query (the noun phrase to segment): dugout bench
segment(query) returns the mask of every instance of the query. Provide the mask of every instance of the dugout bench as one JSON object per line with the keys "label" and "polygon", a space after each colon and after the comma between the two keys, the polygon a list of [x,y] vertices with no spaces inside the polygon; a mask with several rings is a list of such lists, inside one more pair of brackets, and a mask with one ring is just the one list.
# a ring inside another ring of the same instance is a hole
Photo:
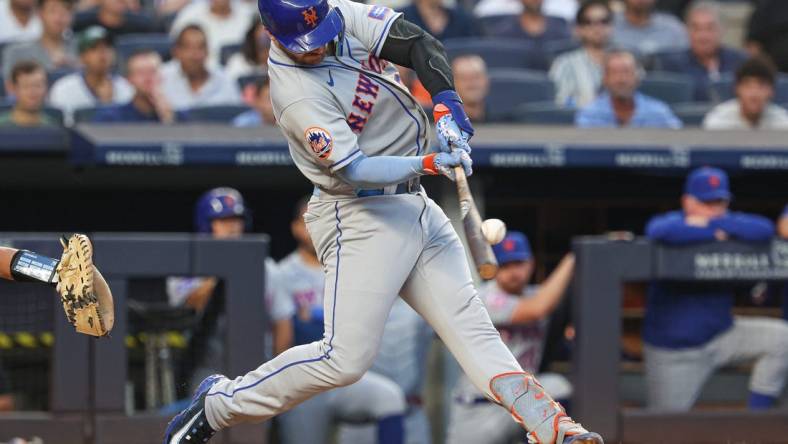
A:
{"label": "dugout bench", "polygon": [[[127,415],[125,411],[126,385],[128,373],[128,359],[125,339],[128,326],[126,303],[130,279],[175,276],[217,276],[223,281],[225,290],[225,311],[229,319],[225,340],[225,373],[231,375],[242,374],[264,362],[264,337],[267,331],[264,301],[264,261],[268,254],[268,236],[257,235],[235,240],[215,240],[202,236],[186,234],[92,234],[95,254],[94,260],[112,288],[116,310],[115,326],[110,337],[96,340],[76,333],[63,315],[59,300],[53,292],[39,286],[24,290],[32,297],[44,297],[50,292],[52,304],[54,341],[51,357],[49,412],[22,412],[0,415],[0,443],[14,436],[40,436],[45,443],[70,444],[100,443],[105,444],[145,444],[161,442],[168,416],[149,414]],[[57,258],[61,252],[57,234],[0,233],[0,244],[33,250]],[[261,425],[250,425],[236,428],[216,436],[217,443],[231,444],[259,444],[265,442],[265,428]],[[7,284],[8,288],[31,284]]]}
{"label": "dugout bench", "polygon": [[578,262],[573,284],[573,317],[577,330],[576,342],[573,354],[571,378],[575,389],[572,402],[573,413],[587,428],[603,435],[607,442],[670,443],[693,442],[723,443],[728,442],[784,442],[788,432],[788,410],[777,410],[763,413],[735,411],[696,411],[678,414],[669,414],[640,409],[623,409],[621,405],[619,379],[621,356],[622,306],[622,287],[625,282],[643,282],[653,280],[723,282],[748,281],[788,281],[788,242],[776,240],[769,244],[748,244],[730,241],[679,247],[653,244],[642,238],[627,241],[611,240],[605,236],[577,237],[572,243]]}

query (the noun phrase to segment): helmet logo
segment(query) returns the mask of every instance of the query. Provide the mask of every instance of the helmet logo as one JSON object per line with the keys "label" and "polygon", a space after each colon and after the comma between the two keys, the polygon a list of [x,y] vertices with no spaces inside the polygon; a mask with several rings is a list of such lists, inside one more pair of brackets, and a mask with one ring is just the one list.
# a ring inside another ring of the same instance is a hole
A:
{"label": "helmet logo", "polygon": [[304,18],[304,20],[310,27],[314,28],[317,24],[318,18],[317,13],[315,7],[311,7],[301,12]]}

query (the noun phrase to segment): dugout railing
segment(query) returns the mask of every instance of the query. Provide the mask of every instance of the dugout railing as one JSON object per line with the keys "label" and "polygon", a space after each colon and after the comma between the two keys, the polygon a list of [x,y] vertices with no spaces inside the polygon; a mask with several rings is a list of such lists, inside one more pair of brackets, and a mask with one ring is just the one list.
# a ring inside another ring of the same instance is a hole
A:
{"label": "dugout railing", "polygon": [[747,244],[729,241],[682,247],[657,245],[641,238],[630,241],[610,240],[607,236],[577,237],[573,242],[573,249],[577,257],[577,266],[573,286],[573,316],[577,330],[576,342],[572,361],[573,415],[582,420],[583,424],[603,435],[607,442],[672,443],[691,442],[725,443],[730,442],[783,442],[788,433],[788,413],[785,409],[761,413],[727,410],[699,411],[677,414],[662,413],[645,409],[623,408],[619,390],[621,355],[623,285],[627,282],[646,282],[651,280],[720,282],[765,281],[788,281],[788,242],[776,240],[768,244]]}
{"label": "dugout railing", "polygon": [[[125,340],[128,327],[126,303],[131,280],[143,278],[159,278],[167,276],[216,276],[224,283],[225,311],[232,322],[228,322],[225,338],[225,373],[233,375],[241,374],[259,365],[264,360],[264,338],[267,330],[264,301],[264,264],[269,244],[267,236],[251,236],[236,240],[218,240],[187,234],[111,234],[97,233],[92,235],[95,252],[95,261],[111,286],[116,306],[116,323],[110,338],[93,339],[77,334],[63,316],[59,301],[52,291],[30,288],[30,297],[48,297],[42,293],[51,293],[54,342],[52,346],[48,412],[22,412],[0,415],[0,443],[14,436],[39,436],[45,443],[70,444],[146,444],[160,441],[168,416],[152,413],[127,415],[125,406],[128,359]],[[55,257],[59,257],[60,249],[56,234],[0,233],[1,244],[33,250]],[[260,444],[265,442],[265,429],[261,424],[234,428],[216,437],[218,443]],[[34,284],[3,284],[16,286]]]}

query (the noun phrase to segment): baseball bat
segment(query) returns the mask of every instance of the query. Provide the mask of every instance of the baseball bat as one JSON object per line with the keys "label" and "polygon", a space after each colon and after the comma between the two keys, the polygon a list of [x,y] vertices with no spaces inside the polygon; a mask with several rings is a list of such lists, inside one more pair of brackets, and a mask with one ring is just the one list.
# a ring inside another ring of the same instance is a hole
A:
{"label": "baseball bat", "polygon": [[[485,280],[493,279],[497,271],[498,264],[492,249],[481,231],[482,221],[469,187],[468,180],[462,166],[456,166],[454,171],[459,200],[460,212],[467,241],[473,261],[481,278]],[[439,104],[434,107],[434,119],[436,123],[444,116],[451,113],[445,105]]]}
{"label": "baseball bat", "polygon": [[487,280],[492,279],[497,272],[498,264],[492,249],[482,233],[481,229],[482,221],[469,187],[467,178],[462,167],[455,167],[456,184],[458,193],[461,215],[468,245],[473,259],[479,274],[482,279]]}

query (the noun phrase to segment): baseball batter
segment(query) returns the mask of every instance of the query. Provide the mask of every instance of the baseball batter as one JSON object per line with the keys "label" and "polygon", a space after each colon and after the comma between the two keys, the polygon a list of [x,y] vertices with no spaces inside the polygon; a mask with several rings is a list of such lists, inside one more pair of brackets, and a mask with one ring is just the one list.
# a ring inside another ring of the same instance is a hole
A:
{"label": "baseball batter", "polygon": [[[217,375],[207,378],[196,391],[191,405],[172,420],[165,433],[165,443],[205,442],[217,431],[240,423],[263,421],[288,410],[319,393],[357,382],[373,363],[389,310],[399,295],[427,320],[457,359],[472,382],[486,396],[508,410],[528,430],[531,441],[545,443],[602,443],[601,437],[582,428],[565,414],[560,405],[547,395],[532,375],[524,371],[500,338],[474,288],[462,244],[441,208],[426,196],[417,179],[423,174],[440,174],[453,178],[453,167],[461,167],[471,175],[470,149],[467,140],[474,132],[454,88],[450,69],[442,44],[389,8],[340,0],[259,0],[260,13],[273,42],[269,57],[272,105],[296,166],[316,187],[304,218],[325,274],[323,339],[289,349],[258,368],[233,379]],[[394,63],[414,69],[436,104],[449,108],[455,124],[442,126],[438,136],[441,152],[427,153],[429,120],[400,81]]]}
{"label": "baseball batter", "polygon": [[[356,383],[320,394],[302,403],[279,417],[280,434],[284,444],[318,443],[330,443],[332,422],[336,421],[368,423],[373,422],[376,427],[378,444],[403,444],[403,417],[406,407],[405,396],[397,384],[382,375],[369,371]],[[298,248],[280,262],[277,268],[277,287],[270,292],[270,312],[273,323],[287,321],[292,331],[289,340],[282,341],[275,333],[276,354],[282,352],[291,346],[311,343],[323,339],[324,313],[323,293],[325,277],[303,220],[308,200],[303,200],[297,204],[295,217],[291,224],[292,232],[298,243]]]}

